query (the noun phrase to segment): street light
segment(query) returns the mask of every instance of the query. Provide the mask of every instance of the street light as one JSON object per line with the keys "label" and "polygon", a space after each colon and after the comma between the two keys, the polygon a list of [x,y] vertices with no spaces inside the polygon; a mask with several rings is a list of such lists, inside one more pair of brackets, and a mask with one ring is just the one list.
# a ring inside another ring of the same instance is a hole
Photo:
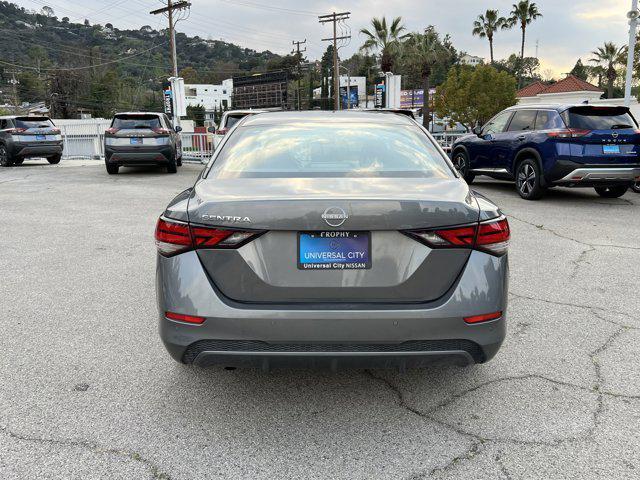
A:
{"label": "street light", "polygon": [[629,20],[630,27],[629,32],[629,39],[626,76],[625,91],[625,97],[624,102],[626,107],[630,106],[631,100],[631,91],[633,75],[634,53],[636,38],[636,31],[638,20],[640,13],[638,10],[638,0],[632,0],[631,10],[627,13],[627,17]]}

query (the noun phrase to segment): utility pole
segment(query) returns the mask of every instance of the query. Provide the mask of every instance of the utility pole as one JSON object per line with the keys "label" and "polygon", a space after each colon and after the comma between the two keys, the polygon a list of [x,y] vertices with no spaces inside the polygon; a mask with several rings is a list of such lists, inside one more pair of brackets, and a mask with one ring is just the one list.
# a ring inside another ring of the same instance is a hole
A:
{"label": "utility pole", "polygon": [[333,83],[334,105],[334,110],[340,110],[340,92],[339,75],[338,60],[337,41],[351,39],[350,35],[337,37],[337,24],[339,21],[343,21],[349,18],[350,12],[344,12],[338,13],[334,12],[331,14],[319,16],[319,23],[323,24],[331,22],[333,23],[333,37],[322,39],[322,41],[333,41]]}
{"label": "utility pole", "polygon": [[302,58],[301,54],[306,51],[306,46],[303,50],[299,49],[301,44],[305,44],[307,40],[306,39],[303,41],[293,41],[292,44],[296,46],[296,50],[292,50],[292,54],[295,54],[297,59],[298,80],[297,81],[297,109],[301,111],[301,62]]}
{"label": "utility pole", "polygon": [[633,76],[634,52],[636,40],[636,30],[640,13],[638,10],[638,0],[632,0],[631,10],[627,14],[630,26],[627,65],[625,89],[625,97],[624,102],[625,106],[629,106],[631,102],[631,91]]}
{"label": "utility pole", "polygon": [[18,94],[17,87],[20,82],[16,77],[17,72],[16,70],[4,71],[13,77],[7,81],[12,86],[12,100],[14,108],[14,114],[18,114]]}
{"label": "utility pole", "polygon": [[169,22],[169,31],[170,49],[172,64],[172,76],[177,77],[178,75],[177,58],[176,47],[175,30],[174,11],[190,9],[191,3],[185,0],[180,0],[174,3],[173,0],[167,0],[167,6],[150,12],[150,14],[156,15],[159,14],[166,14]]}

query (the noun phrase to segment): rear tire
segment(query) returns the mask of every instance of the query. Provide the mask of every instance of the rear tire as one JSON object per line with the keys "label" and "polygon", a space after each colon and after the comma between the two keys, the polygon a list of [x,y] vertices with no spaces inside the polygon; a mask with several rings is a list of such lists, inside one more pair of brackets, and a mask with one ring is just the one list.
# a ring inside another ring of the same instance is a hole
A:
{"label": "rear tire", "polygon": [[51,164],[57,164],[61,161],[62,155],[60,154],[58,154],[47,158],[48,162]]}
{"label": "rear tire", "polygon": [[173,155],[166,167],[166,169],[167,173],[172,174],[178,173],[177,172],[177,161],[175,155]]}
{"label": "rear tire", "polygon": [[611,186],[609,187],[594,187],[595,191],[603,198],[618,198],[624,195],[627,191],[629,187],[627,186]]}
{"label": "rear tire", "polygon": [[634,191],[636,193],[640,193],[640,181],[636,182],[631,186],[632,191]]}
{"label": "rear tire", "polygon": [[106,163],[106,167],[107,173],[111,175],[118,174],[119,170],[119,166],[118,165]]}
{"label": "rear tire", "polygon": [[14,159],[13,162],[14,165],[20,165],[24,162],[24,158],[19,158],[21,159]]}
{"label": "rear tire", "polygon": [[517,166],[515,174],[516,180],[516,187],[519,194],[523,199],[530,200],[536,200],[542,198],[546,191],[546,188],[541,185],[542,177],[539,165],[534,159],[528,158],[520,162]]}
{"label": "rear tire", "polygon": [[0,145],[0,166],[5,167],[10,167],[12,166],[14,162],[12,157],[7,149],[5,145]]}
{"label": "rear tire", "polygon": [[468,184],[472,184],[475,178],[475,174],[470,172],[470,165],[467,153],[463,150],[457,150],[453,156],[452,163],[456,169]]}

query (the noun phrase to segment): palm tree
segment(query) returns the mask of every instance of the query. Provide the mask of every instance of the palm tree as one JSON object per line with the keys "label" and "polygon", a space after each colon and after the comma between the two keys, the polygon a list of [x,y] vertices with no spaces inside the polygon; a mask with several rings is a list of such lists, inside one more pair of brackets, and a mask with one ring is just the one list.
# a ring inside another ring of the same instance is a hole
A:
{"label": "palm tree", "polygon": [[403,46],[403,57],[407,64],[419,71],[423,84],[423,124],[428,130],[430,121],[430,110],[429,99],[430,79],[432,72],[434,66],[445,59],[450,53],[444,45],[434,27],[430,26],[422,33],[412,33]]}
{"label": "palm tree", "polygon": [[542,17],[542,15],[539,11],[536,3],[526,0],[522,0],[517,4],[513,4],[511,13],[503,28],[512,28],[517,25],[519,25],[522,31],[521,50],[521,59],[524,58],[524,52],[526,32],[526,28],[536,19]]}
{"label": "palm tree", "polygon": [[369,52],[373,50],[379,50],[381,54],[381,68],[383,72],[388,72],[392,70],[395,62],[395,56],[399,51],[400,43],[410,35],[401,33],[406,29],[401,23],[401,17],[394,18],[390,26],[387,25],[386,17],[378,18],[374,17],[371,22],[374,31],[364,28],[359,31],[366,37],[366,39],[360,50]]}
{"label": "palm tree", "polygon": [[475,22],[474,20],[472,34],[480,37],[481,38],[487,38],[490,46],[490,56],[491,64],[494,63],[493,38],[495,33],[498,29],[503,28],[507,21],[504,17],[500,17],[498,11],[487,9],[484,15],[480,14]]}
{"label": "palm tree", "polygon": [[598,64],[605,72],[605,76],[607,79],[607,98],[613,98],[613,93],[614,83],[617,78],[616,64],[617,65],[624,62],[624,57],[626,50],[625,45],[619,48],[612,42],[605,42],[604,46],[598,47],[598,49],[590,53],[595,56],[588,61]]}

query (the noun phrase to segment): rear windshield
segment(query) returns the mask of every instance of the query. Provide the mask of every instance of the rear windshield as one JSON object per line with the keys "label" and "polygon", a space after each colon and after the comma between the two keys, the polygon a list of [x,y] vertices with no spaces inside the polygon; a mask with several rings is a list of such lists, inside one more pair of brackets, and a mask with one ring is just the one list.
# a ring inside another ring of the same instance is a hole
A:
{"label": "rear windshield", "polygon": [[565,122],[569,128],[592,130],[602,130],[632,128],[636,128],[637,124],[629,113],[628,109],[621,107],[574,107],[562,113]]}
{"label": "rear windshield", "polygon": [[323,123],[302,123],[279,125],[241,127],[234,131],[213,164],[211,175],[220,178],[253,177],[347,177],[351,176],[366,177],[453,177],[452,173],[438,149],[421,130],[414,126],[396,125],[392,126],[358,122],[333,124]]}
{"label": "rear windshield", "polygon": [[161,125],[159,117],[154,115],[119,115],[114,118],[111,127],[119,129],[150,129],[161,128]]}
{"label": "rear windshield", "polygon": [[246,114],[237,114],[235,115],[228,115],[227,118],[225,128],[230,128],[234,126],[237,122],[246,116]]}
{"label": "rear windshield", "polygon": [[16,128],[22,128],[26,129],[33,128],[49,128],[54,126],[53,122],[47,117],[17,117],[15,120],[15,124]]}

